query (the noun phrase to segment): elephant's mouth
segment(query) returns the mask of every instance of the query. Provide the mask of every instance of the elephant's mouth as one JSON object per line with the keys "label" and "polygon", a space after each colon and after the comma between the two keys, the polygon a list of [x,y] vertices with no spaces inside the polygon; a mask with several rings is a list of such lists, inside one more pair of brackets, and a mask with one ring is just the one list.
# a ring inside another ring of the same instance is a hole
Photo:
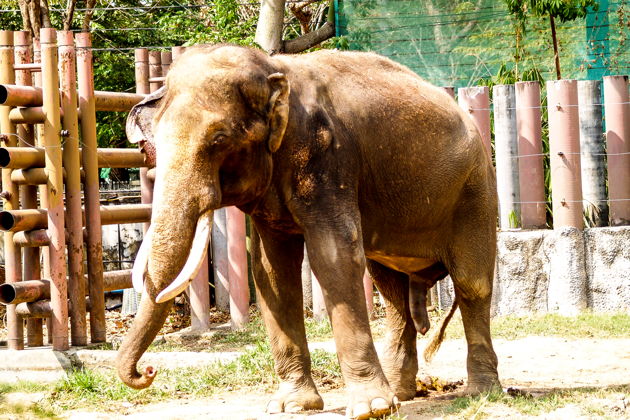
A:
{"label": "elephant's mouth", "polygon": [[[209,210],[202,214],[199,218],[197,222],[195,233],[187,260],[179,274],[172,283],[157,294],[156,303],[164,303],[174,298],[185,290],[198,273],[206,256],[210,239],[213,216],[213,211]],[[144,290],[144,278],[148,265],[150,251],[153,233],[152,225],[147,231],[145,237],[137,254],[132,273],[132,281],[134,289],[141,294]]]}

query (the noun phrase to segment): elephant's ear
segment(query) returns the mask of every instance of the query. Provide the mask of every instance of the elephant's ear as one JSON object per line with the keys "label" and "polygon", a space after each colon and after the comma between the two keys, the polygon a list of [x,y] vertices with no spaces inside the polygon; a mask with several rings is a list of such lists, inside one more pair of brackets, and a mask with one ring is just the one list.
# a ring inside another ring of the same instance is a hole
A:
{"label": "elephant's ear", "polygon": [[270,134],[268,140],[267,147],[272,153],[278,150],[280,146],[288,123],[289,109],[289,98],[290,88],[289,83],[285,75],[281,73],[275,73],[268,76],[268,80],[270,87],[270,95],[268,105],[269,114]]}
{"label": "elephant's ear", "polygon": [[148,95],[140,102],[133,107],[129,113],[126,122],[126,126],[125,130],[129,141],[133,144],[143,140],[153,143],[152,124],[154,115],[160,104],[160,100],[166,94],[166,88],[163,87],[158,90]]}

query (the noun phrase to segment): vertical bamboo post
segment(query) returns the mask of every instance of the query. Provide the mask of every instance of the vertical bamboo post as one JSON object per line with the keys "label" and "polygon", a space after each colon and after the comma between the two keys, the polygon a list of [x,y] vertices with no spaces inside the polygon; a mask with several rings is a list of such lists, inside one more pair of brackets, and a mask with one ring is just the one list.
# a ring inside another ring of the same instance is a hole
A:
{"label": "vertical bamboo post", "polygon": [[48,248],[51,276],[51,297],[53,332],[53,349],[59,351],[68,349],[68,320],[66,270],[65,259],[65,229],[64,216],[62,152],[60,135],[61,129],[60,113],[59,78],[57,66],[57,38],[55,28],[43,28],[40,32],[43,85],[43,108],[45,116],[44,129],[45,166],[48,180],[47,184],[48,190],[48,230],[50,241]]}
{"label": "vertical bamboo post", "polygon": [[90,304],[90,320],[91,342],[96,343],[106,341],[105,313],[103,279],[102,232],[100,212],[100,200],[98,162],[96,151],[97,147],[95,103],[94,94],[91,42],[90,34],[86,32],[76,34],[78,76],[79,94],[79,107],[81,115],[81,135],[83,142],[82,155],[83,167],[85,174],[84,188],[87,238],[87,258]]}
{"label": "vertical bamboo post", "polygon": [[212,240],[211,240],[215,293],[215,300],[216,308],[227,313],[230,307],[229,288],[229,266],[227,250],[228,245],[227,238],[226,208],[215,210],[212,231]]}
{"label": "vertical bamboo post", "polygon": [[160,53],[161,61],[162,75],[165,76],[167,75],[171,64],[173,59],[172,54],[170,51],[163,51]]}
{"label": "vertical bamboo post", "polygon": [[[40,254],[40,249],[37,247],[25,247],[22,249],[23,263],[23,279],[30,280],[41,279]],[[26,64],[32,62],[31,41],[30,31],[17,31],[14,33],[15,49],[15,64]],[[27,346],[32,347],[43,346],[43,320],[40,318],[27,318]],[[24,209],[36,209],[38,205],[37,198],[37,187],[32,185],[24,185],[20,187],[20,201]],[[20,124],[17,128],[19,139],[19,146],[24,147],[32,147],[35,143],[34,127],[26,124]],[[16,85],[32,86],[33,82],[30,70],[18,70],[16,73]]]}
{"label": "vertical bamboo post", "polygon": [[583,228],[580,152],[578,113],[577,82],[572,80],[547,81],[547,87],[549,118],[550,155],[552,194],[552,203],[554,223],[554,228],[567,227]]}
{"label": "vertical bamboo post", "polygon": [[584,200],[583,209],[588,218],[597,226],[607,226],[609,214],[606,189],[606,180],[605,143],[603,129],[601,95],[601,81],[595,80],[578,81],[578,92],[581,162],[582,192]]}
{"label": "vertical bamboo post", "polygon": [[242,329],[249,320],[249,292],[247,262],[246,239],[246,231],[245,216],[240,210],[235,207],[228,207],[226,210],[226,215],[228,234],[229,289],[230,299],[230,311],[232,327],[236,329]]}
{"label": "vertical bamboo post", "polygon": [[[161,55],[160,51],[153,50],[148,52],[149,56],[149,77],[153,78],[162,77]],[[159,89],[164,84],[161,82],[154,81],[150,83],[150,91],[153,92]]]}
{"label": "vertical bamboo post", "polygon": [[366,306],[368,311],[368,315],[372,320],[373,316],[373,280],[366,268],[363,278],[363,283],[366,302]]}
{"label": "vertical bamboo post", "polygon": [[546,211],[542,148],[541,102],[539,82],[517,82],[515,86],[516,106],[516,119],[518,138],[518,161],[522,227],[528,229],[544,228],[546,224]]}
{"label": "vertical bamboo post", "polygon": [[454,99],[455,99],[455,87],[451,86],[445,86],[441,88],[447,93]]}
{"label": "vertical bamboo post", "polygon": [[[43,263],[41,273],[42,277],[48,279],[50,278],[50,268],[48,247],[42,247],[41,250]],[[48,202],[47,185],[38,185],[40,208],[48,208]],[[39,39],[33,39],[33,54],[35,63],[41,63],[41,45]],[[47,338],[48,344],[52,345],[53,327],[52,318],[46,318],[47,334]],[[36,125],[36,134],[37,146],[42,147],[43,142],[43,125]],[[34,73],[33,77],[35,86],[41,88],[42,86],[42,71]]]}
{"label": "vertical bamboo post", "polygon": [[174,46],[172,49],[172,61],[174,62],[180,56],[184,53],[186,48],[182,46]]}
{"label": "vertical bamboo post", "polygon": [[494,85],[493,90],[495,139],[495,152],[497,179],[497,188],[499,203],[499,225],[501,229],[517,228],[520,221],[520,199],[518,153],[518,144],[516,112],[515,89],[514,85]]}
{"label": "vertical bamboo post", "polygon": [[630,224],[630,108],[628,88],[628,76],[604,76],[605,113],[606,123],[606,133],[608,169],[609,204],[611,225],[616,226]]}
{"label": "vertical bamboo post", "polygon": [[489,156],[492,157],[491,135],[490,122],[490,113],[489,90],[487,86],[473,86],[475,87],[461,88],[458,89],[458,102],[461,108],[468,112],[478,129],[483,143],[485,146]]}
{"label": "vertical bamboo post", "polygon": [[[13,31],[0,31],[0,84],[11,84],[15,83],[14,62]],[[14,244],[12,232],[4,232],[5,274],[5,282],[10,283],[21,281],[21,249]],[[9,349],[20,350],[24,348],[23,320],[15,313],[15,305],[7,305],[7,321],[8,331],[7,344]],[[2,194],[4,210],[13,210],[19,208],[19,192],[17,186],[11,182],[11,169],[2,169]],[[3,134],[3,147],[13,147],[17,146],[16,128],[9,118],[10,106],[0,106],[0,129]]]}
{"label": "vertical bamboo post", "polygon": [[65,189],[66,197],[66,212],[68,267],[68,293],[70,301],[70,307],[71,343],[76,346],[87,345],[86,315],[86,305],[83,272],[83,248],[82,201],[79,153],[79,132],[77,106],[76,75],[76,54],[73,33],[69,31],[58,31],[59,44],[61,87],[61,107],[63,111],[63,127],[66,133],[63,149],[63,160],[66,177]]}

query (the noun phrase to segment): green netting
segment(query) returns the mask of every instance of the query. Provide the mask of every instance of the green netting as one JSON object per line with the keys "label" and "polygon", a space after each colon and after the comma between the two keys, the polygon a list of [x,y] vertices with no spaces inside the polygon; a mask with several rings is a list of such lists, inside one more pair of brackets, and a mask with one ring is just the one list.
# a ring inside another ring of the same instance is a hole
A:
{"label": "green netting", "polygon": [[[340,46],[344,48],[377,52],[404,64],[434,84],[445,86],[474,86],[480,79],[495,76],[500,69],[517,70],[519,74],[536,68],[546,80],[555,79],[555,72],[551,32],[548,19],[530,17],[521,45],[521,57],[516,64],[516,46],[515,23],[501,0],[456,1],[452,0],[337,0],[337,28]],[[590,13],[586,19],[564,23],[556,22],[559,42],[562,73],[563,78],[598,79],[607,74],[629,74],[630,54],[625,43],[630,31],[630,5],[628,0],[612,1],[600,1],[599,11]]]}

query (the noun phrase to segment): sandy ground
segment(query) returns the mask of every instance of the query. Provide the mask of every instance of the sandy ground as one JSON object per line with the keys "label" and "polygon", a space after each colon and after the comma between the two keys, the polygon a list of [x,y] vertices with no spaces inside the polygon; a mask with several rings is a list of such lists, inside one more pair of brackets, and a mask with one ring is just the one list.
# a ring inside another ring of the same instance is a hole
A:
{"label": "sandy ground", "polygon": [[[630,383],[630,339],[585,339],[573,340],[551,337],[529,337],[513,341],[495,340],[495,347],[499,360],[499,373],[504,387],[516,387],[528,391],[542,392],[558,389],[582,387],[603,387]],[[203,419],[257,419],[276,420],[309,418],[314,420],[340,418],[344,411],[345,401],[343,390],[321,393],[326,405],[325,412],[287,415],[265,415],[264,410],[270,394],[240,390],[224,393],[208,399],[186,399],[169,401],[148,406],[136,407],[121,402],[108,413],[100,413],[81,411],[66,413],[69,419],[106,419],[163,420],[180,419],[184,420]],[[447,340],[430,365],[421,367],[421,375],[432,375],[444,380],[466,379],[465,356],[465,340]],[[417,399],[402,403],[401,416],[413,420],[440,418],[443,414],[441,407],[446,404],[445,400],[453,395],[444,395]],[[543,418],[575,418],[579,415],[569,406]],[[331,343],[320,343],[313,346],[333,351]],[[498,413],[496,418],[507,417],[511,413]],[[630,406],[622,417],[630,418]]]}

